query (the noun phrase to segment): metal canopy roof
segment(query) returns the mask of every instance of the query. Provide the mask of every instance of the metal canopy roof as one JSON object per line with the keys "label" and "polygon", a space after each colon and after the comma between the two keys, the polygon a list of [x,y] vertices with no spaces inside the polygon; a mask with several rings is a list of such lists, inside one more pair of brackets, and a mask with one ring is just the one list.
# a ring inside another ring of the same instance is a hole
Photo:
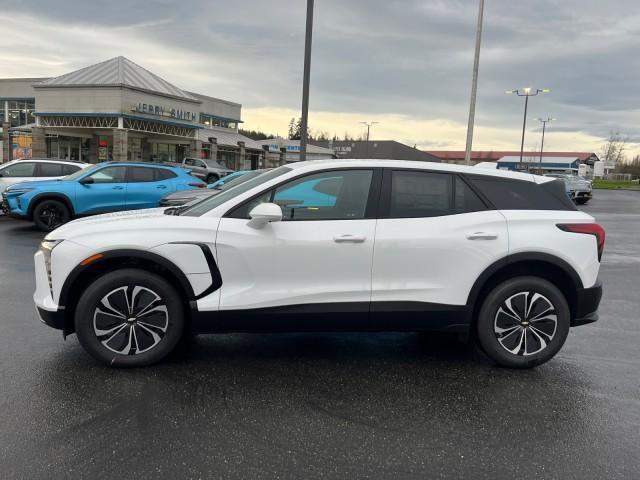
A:
{"label": "metal canopy roof", "polygon": [[79,70],[34,84],[34,87],[70,87],[93,86],[121,86],[173,97],[195,102],[202,103],[198,99],[147,70],[121,55],[100,63],[83,68]]}

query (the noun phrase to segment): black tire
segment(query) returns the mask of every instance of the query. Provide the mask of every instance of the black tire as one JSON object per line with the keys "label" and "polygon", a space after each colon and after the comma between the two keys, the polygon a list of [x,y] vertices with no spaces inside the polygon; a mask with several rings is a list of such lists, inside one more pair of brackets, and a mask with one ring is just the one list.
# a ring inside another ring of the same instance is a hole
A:
{"label": "black tire", "polygon": [[589,200],[588,198],[577,198],[576,201],[576,203],[582,205],[586,204]]}
{"label": "black tire", "polygon": [[206,183],[209,184],[213,183],[219,180],[221,178],[218,176],[213,174],[206,176]]}
{"label": "black tire", "polygon": [[[85,350],[97,360],[112,367],[140,367],[153,364],[161,360],[171,352],[182,337],[185,321],[182,298],[170,284],[158,275],[140,269],[120,269],[112,272],[98,278],[83,292],[76,308],[75,327],[78,338]],[[112,308],[107,309],[104,298]],[[134,307],[126,312],[129,303]],[[113,312],[121,312],[115,316]],[[110,313],[104,314],[105,309]]]}
{"label": "black tire", "polygon": [[[566,340],[570,326],[570,311],[565,297],[557,287],[548,281],[538,277],[524,276],[510,279],[496,286],[486,297],[479,312],[476,324],[477,339],[481,347],[488,356],[499,365],[511,368],[531,368],[546,362],[555,356]],[[513,316],[508,313],[509,309],[507,305],[511,305]]]}
{"label": "black tire", "polygon": [[43,231],[51,231],[67,222],[71,220],[71,214],[69,209],[65,203],[59,200],[51,199],[46,199],[39,202],[35,207],[33,211],[33,220],[37,228]]}

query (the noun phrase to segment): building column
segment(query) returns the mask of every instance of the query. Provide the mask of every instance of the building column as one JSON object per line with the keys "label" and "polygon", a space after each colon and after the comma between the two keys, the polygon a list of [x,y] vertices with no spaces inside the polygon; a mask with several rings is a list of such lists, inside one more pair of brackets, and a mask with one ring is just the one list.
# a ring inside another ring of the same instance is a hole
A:
{"label": "building column", "polygon": [[47,154],[46,141],[45,131],[43,127],[32,127],[32,158],[47,158]]}
{"label": "building column", "polygon": [[3,129],[2,135],[3,147],[3,154],[2,158],[3,162],[7,162],[11,160],[10,155],[10,144],[9,131],[10,125],[7,121],[1,124]]}
{"label": "building column", "polygon": [[113,161],[127,161],[128,143],[128,130],[124,129],[113,129]]}
{"label": "building column", "polygon": [[245,161],[246,161],[246,145],[244,141],[238,141],[237,144],[239,148],[239,155],[237,163],[235,170],[239,170],[246,169]]}
{"label": "building column", "polygon": [[202,153],[202,146],[203,142],[200,140],[193,140],[191,141],[190,150],[190,156],[196,158],[200,159],[203,158]]}
{"label": "building column", "polygon": [[217,138],[213,137],[209,137],[208,139],[210,144],[210,158],[213,160],[218,160],[218,156],[217,155],[218,151]]}
{"label": "building column", "polygon": [[89,156],[88,161],[89,163],[94,164],[98,163],[98,153],[99,139],[97,135],[94,135],[90,138],[89,143]]}
{"label": "building column", "polygon": [[142,156],[142,160],[145,161],[150,161],[151,157],[151,143],[148,142],[146,138],[143,138],[141,142]]}

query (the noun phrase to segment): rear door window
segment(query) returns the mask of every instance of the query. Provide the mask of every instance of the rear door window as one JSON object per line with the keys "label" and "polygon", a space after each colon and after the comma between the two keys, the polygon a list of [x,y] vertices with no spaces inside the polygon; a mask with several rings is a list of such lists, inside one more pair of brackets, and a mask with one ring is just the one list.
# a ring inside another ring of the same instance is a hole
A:
{"label": "rear door window", "polygon": [[449,174],[414,171],[391,171],[391,186],[388,216],[392,218],[408,218],[431,217],[449,215],[454,212],[453,201],[453,176]]}
{"label": "rear door window", "polygon": [[37,165],[36,171],[38,177],[58,177],[63,175],[63,164],[54,163],[42,162]]}
{"label": "rear door window", "polygon": [[129,167],[129,174],[128,183],[137,183],[152,182],[156,181],[155,169],[150,167]]}

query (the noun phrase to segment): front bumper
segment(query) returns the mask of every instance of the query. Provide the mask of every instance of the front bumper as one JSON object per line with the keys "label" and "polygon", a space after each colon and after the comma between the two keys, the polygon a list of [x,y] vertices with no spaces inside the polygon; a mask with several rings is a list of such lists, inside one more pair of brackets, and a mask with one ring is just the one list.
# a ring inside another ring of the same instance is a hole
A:
{"label": "front bumper", "polygon": [[40,320],[47,325],[53,328],[61,330],[65,330],[65,319],[64,310],[60,310],[52,311],[46,310],[40,307],[36,307]]}
{"label": "front bumper", "polygon": [[599,317],[597,312],[602,296],[602,283],[599,279],[595,285],[589,288],[582,288],[577,291],[575,318],[571,321],[571,326],[578,326],[588,324],[597,321]]}

